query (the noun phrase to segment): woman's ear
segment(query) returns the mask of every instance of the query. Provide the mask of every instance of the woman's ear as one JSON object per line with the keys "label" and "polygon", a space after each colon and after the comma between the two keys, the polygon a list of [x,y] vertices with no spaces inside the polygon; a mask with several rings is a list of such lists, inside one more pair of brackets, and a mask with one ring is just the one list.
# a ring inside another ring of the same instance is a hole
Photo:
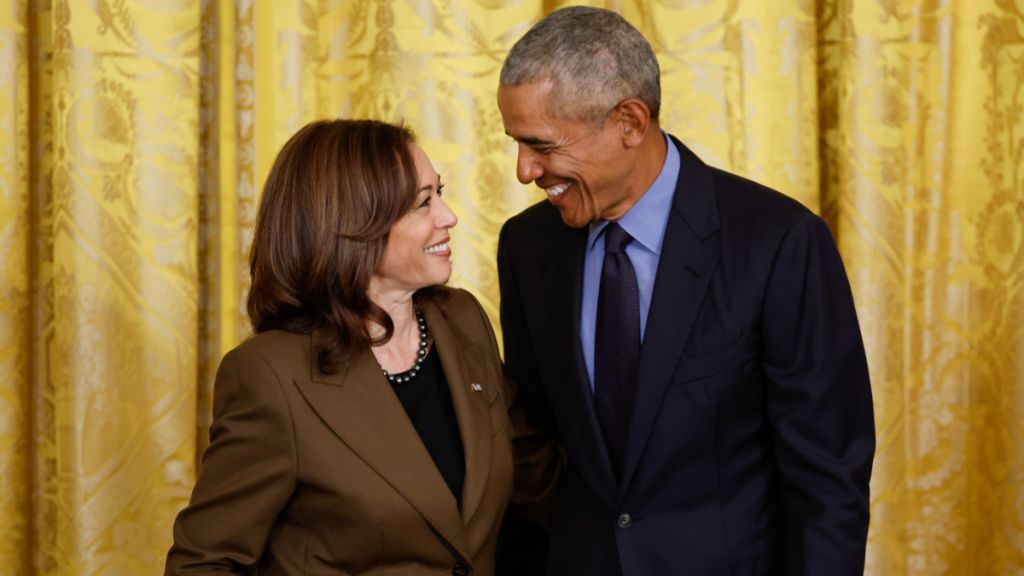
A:
{"label": "woman's ear", "polygon": [[620,130],[624,146],[628,148],[638,147],[643,141],[652,124],[649,107],[640,100],[635,98],[629,98],[619,103],[616,108]]}

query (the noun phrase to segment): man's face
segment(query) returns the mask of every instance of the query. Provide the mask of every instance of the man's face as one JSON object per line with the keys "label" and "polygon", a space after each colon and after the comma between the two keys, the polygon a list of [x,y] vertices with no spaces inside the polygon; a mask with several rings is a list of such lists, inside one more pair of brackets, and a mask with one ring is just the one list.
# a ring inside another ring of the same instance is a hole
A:
{"label": "man's face", "polygon": [[627,149],[621,135],[621,127],[614,110],[601,125],[596,126],[583,120],[569,120],[551,115],[552,82],[545,81],[498,89],[498,103],[506,133],[518,142],[517,177],[524,184],[534,182],[547,193],[550,201],[558,210],[566,225],[577,228],[599,220],[615,220],[622,216],[631,205],[634,192],[629,181],[632,150]]}

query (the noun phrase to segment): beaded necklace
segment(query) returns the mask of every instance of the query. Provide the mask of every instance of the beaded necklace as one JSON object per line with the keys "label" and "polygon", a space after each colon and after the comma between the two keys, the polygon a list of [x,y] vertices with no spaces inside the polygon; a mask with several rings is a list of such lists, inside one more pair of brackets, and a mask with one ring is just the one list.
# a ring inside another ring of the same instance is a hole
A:
{"label": "beaded necklace", "polygon": [[386,370],[382,369],[385,376],[392,384],[406,383],[415,378],[421,369],[423,363],[427,353],[428,337],[428,332],[425,320],[421,311],[419,308],[415,308],[415,314],[418,326],[419,336],[419,344],[417,352],[417,356],[413,367],[406,371],[395,374],[391,374]]}

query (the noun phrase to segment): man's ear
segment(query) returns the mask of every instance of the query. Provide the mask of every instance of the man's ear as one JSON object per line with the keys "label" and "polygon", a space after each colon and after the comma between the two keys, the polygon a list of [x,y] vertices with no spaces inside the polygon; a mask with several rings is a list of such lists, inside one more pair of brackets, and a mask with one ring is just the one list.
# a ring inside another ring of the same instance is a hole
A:
{"label": "man's ear", "polygon": [[652,124],[650,111],[646,104],[635,98],[629,98],[619,103],[615,109],[624,146],[628,148],[638,147],[643,141]]}

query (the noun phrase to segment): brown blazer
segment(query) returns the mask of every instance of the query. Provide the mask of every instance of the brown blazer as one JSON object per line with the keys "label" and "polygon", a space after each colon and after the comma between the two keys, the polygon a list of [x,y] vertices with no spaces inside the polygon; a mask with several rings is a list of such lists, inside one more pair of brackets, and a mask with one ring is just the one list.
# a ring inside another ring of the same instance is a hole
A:
{"label": "brown blazer", "polygon": [[311,352],[319,336],[272,331],[255,336],[226,355],[217,374],[211,439],[188,507],[179,514],[174,525],[174,542],[167,559],[166,574],[255,573],[262,575],[344,575],[493,574],[497,532],[511,492],[513,473],[505,390],[494,333],[480,305],[467,291],[451,290],[445,312],[435,303],[424,303],[423,310],[448,382],[467,461],[460,508],[370,351],[358,355],[334,375],[321,374]]}

